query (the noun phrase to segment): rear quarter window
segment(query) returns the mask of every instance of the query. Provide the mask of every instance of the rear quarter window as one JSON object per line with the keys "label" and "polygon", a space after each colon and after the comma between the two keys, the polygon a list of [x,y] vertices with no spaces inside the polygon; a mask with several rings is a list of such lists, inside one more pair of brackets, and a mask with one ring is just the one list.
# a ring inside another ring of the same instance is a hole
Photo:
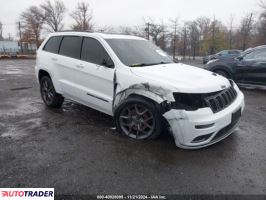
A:
{"label": "rear quarter window", "polygon": [[63,37],[61,36],[56,36],[52,37],[48,40],[43,49],[45,51],[53,53],[58,53],[60,44]]}
{"label": "rear quarter window", "polygon": [[81,45],[82,41],[82,37],[76,36],[64,36],[61,43],[59,53],[61,55],[67,56],[73,58],[80,59]]}

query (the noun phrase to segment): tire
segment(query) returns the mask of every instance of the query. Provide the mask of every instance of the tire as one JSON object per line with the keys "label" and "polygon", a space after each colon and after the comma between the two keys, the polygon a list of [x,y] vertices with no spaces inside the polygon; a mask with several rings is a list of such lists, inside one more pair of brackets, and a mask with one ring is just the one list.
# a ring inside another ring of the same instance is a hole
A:
{"label": "tire", "polygon": [[131,97],[120,104],[116,110],[115,115],[115,121],[117,129],[119,132],[131,138],[139,140],[154,139],[158,138],[162,131],[163,125],[162,117],[159,112],[156,104],[144,98],[138,97]]}
{"label": "tire", "polygon": [[227,71],[221,70],[218,70],[214,71],[214,72],[228,79],[230,79],[231,78],[229,74],[230,73],[225,72]]}
{"label": "tire", "polygon": [[40,90],[42,98],[45,104],[49,107],[56,108],[60,108],[62,105],[64,101],[64,99],[61,94],[56,93],[56,92],[53,85],[51,78],[47,76],[45,76],[41,78],[40,83]]}

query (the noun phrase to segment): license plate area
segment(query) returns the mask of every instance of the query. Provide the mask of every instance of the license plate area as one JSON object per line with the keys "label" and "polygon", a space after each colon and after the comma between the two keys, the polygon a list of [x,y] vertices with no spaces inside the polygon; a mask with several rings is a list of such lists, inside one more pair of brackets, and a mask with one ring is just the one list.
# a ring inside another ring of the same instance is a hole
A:
{"label": "license plate area", "polygon": [[231,122],[232,124],[236,124],[239,120],[241,116],[242,112],[241,114],[241,107],[240,109],[236,111],[236,112],[232,114],[232,118]]}

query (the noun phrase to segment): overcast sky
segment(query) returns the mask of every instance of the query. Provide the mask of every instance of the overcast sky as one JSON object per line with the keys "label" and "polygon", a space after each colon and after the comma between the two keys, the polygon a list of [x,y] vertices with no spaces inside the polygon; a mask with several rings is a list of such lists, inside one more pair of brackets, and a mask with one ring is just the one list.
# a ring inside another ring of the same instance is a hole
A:
{"label": "overcast sky", "polygon": [[[259,9],[257,5],[259,0],[84,0],[89,3],[93,12],[93,21],[96,26],[113,26],[117,27],[121,25],[134,26],[143,23],[143,17],[150,17],[160,21],[162,18],[166,24],[169,18],[179,17],[181,23],[188,20],[192,20],[200,16],[215,17],[227,24],[229,24],[230,15],[233,15],[235,19],[235,23],[239,22],[242,16],[249,12],[257,12]],[[0,0],[0,20],[4,25],[4,35],[7,36],[9,32],[13,36],[17,35],[16,34],[15,22],[18,21],[20,13],[29,6],[40,4],[44,0]],[[76,7],[77,0],[63,0],[68,10],[68,14]],[[65,20],[65,29],[69,29],[70,24],[73,22],[68,16]]]}

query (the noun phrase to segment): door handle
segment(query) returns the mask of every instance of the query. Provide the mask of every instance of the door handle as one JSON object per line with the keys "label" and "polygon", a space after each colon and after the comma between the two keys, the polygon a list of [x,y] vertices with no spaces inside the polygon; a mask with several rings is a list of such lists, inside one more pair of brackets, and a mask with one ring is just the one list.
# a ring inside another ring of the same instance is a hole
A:
{"label": "door handle", "polygon": [[84,67],[84,65],[82,64],[77,64],[76,67],[80,69],[83,69]]}

